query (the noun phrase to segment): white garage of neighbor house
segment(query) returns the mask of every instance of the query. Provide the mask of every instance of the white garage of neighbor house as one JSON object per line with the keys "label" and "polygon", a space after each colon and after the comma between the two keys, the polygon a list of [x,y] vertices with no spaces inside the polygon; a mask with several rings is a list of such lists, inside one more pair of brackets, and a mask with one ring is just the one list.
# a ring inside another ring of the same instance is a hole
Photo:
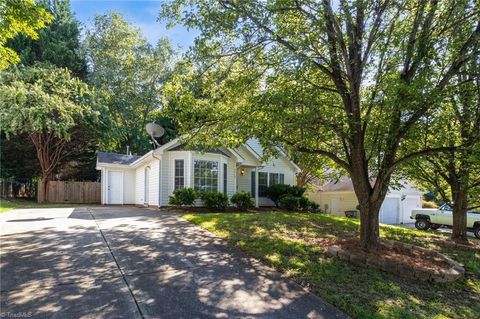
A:
{"label": "white garage of neighbor house", "polygon": [[301,170],[279,149],[279,156],[266,162],[262,161],[263,149],[257,139],[250,139],[244,144],[237,148],[221,148],[213,150],[193,149],[187,149],[180,139],[175,139],[142,156],[138,156],[122,154],[98,152],[96,169],[101,171],[101,204],[126,204],[145,205],[157,207],[167,206],[171,195],[176,188],[193,188],[199,191],[213,191],[224,192],[230,197],[235,193],[241,191],[250,192],[254,198],[256,206],[272,206],[273,202],[265,197],[265,191],[268,186],[275,184],[285,184],[296,185],[296,174]]}
{"label": "white garage of neighbor house", "polygon": [[[308,193],[308,197],[319,204],[321,209],[331,214],[341,216],[345,216],[345,211],[352,210],[357,210],[358,201],[354,192],[352,183],[350,179],[346,177],[342,177],[339,182],[330,182],[321,186],[316,185],[313,190]],[[380,210],[380,223],[389,224],[412,223],[413,221],[409,218],[412,210],[421,207],[422,193],[406,182],[403,182],[403,187],[397,190],[390,189]]]}

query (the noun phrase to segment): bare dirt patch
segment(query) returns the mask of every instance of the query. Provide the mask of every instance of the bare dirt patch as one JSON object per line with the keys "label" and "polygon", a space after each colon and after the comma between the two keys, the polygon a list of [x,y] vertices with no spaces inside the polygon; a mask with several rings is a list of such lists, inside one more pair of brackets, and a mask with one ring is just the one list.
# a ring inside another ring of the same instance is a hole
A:
{"label": "bare dirt patch", "polygon": [[424,281],[451,282],[463,277],[465,271],[462,265],[442,254],[434,250],[393,241],[383,241],[376,250],[372,250],[366,251],[360,248],[359,241],[355,238],[349,238],[347,239],[339,239],[335,245],[332,245],[327,248],[327,254],[334,257],[351,262],[356,265],[378,269],[405,277],[416,278]]}
{"label": "bare dirt patch", "polygon": [[366,256],[370,256],[386,260],[400,264],[403,264],[422,269],[429,269],[434,270],[440,268],[450,268],[450,264],[448,262],[442,255],[429,253],[425,250],[421,250],[416,247],[408,245],[386,245],[385,243],[381,243],[377,249],[373,251],[367,251],[360,249],[359,240],[355,238],[345,239],[338,244],[344,249],[351,252],[364,254]]}

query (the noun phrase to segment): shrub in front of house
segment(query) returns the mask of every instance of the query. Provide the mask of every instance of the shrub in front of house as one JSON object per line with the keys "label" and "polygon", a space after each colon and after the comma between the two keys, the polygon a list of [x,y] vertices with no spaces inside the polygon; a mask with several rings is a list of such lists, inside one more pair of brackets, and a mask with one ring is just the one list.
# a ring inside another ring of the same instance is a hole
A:
{"label": "shrub in front of house", "polygon": [[309,200],[309,211],[312,212],[320,212],[320,205],[317,203]]}
{"label": "shrub in front of house", "polygon": [[283,196],[279,199],[279,207],[280,207],[286,210],[292,211],[299,210],[300,208],[300,202],[302,198],[302,197],[295,196],[293,195],[288,194]]}
{"label": "shrub in front of house", "polygon": [[266,196],[272,200],[275,203],[276,207],[282,206],[280,204],[280,202],[281,198],[287,195],[298,198],[302,197],[305,192],[305,189],[297,186],[295,186],[284,184],[276,184],[271,186],[266,189]]}
{"label": "shrub in front of house", "polygon": [[181,206],[193,206],[195,200],[198,196],[197,192],[192,188],[180,188],[182,189],[178,189],[174,190],[173,194],[169,198],[169,203],[170,205]]}
{"label": "shrub in front of house", "polygon": [[319,205],[305,197],[301,196],[296,196],[288,194],[281,197],[279,201],[279,206],[284,209],[290,211],[315,212],[317,212],[319,208]]}
{"label": "shrub in front of house", "polygon": [[229,200],[227,195],[223,193],[217,192],[200,192],[200,198],[203,202],[206,207],[212,209],[225,210],[226,208],[229,204]]}
{"label": "shrub in front of house", "polygon": [[300,197],[299,200],[299,210],[307,212],[317,212],[319,209],[319,205],[305,197]]}
{"label": "shrub in front of house", "polygon": [[233,204],[240,210],[246,210],[254,206],[254,201],[250,193],[246,192],[237,192],[232,196],[230,200],[232,204]]}

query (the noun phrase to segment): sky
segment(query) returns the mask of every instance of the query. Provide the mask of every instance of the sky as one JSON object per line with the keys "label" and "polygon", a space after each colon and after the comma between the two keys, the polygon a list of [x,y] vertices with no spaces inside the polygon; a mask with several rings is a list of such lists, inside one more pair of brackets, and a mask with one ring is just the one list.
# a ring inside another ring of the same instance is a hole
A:
{"label": "sky", "polygon": [[102,14],[111,11],[119,12],[131,23],[141,30],[146,38],[154,45],[160,37],[166,37],[170,39],[174,47],[178,48],[182,51],[186,51],[193,43],[195,36],[199,33],[192,30],[188,30],[182,26],[176,26],[171,29],[167,29],[165,24],[157,21],[162,0],[71,0],[71,5],[76,17],[85,27],[92,26],[95,15]]}

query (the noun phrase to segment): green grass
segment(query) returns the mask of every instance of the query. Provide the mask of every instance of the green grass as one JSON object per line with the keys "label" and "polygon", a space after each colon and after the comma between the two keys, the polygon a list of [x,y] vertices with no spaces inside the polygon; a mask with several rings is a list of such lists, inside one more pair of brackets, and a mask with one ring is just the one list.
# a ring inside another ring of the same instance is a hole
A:
{"label": "green grass", "polygon": [[346,262],[327,257],[321,248],[320,237],[346,237],[358,235],[358,221],[334,216],[319,214],[293,214],[276,212],[255,214],[214,213],[204,214],[185,214],[184,218],[207,229],[219,236],[228,239],[231,243],[292,278],[302,285],[307,286],[320,297],[355,318],[478,318],[480,311],[480,253],[441,246],[431,241],[431,237],[443,237],[437,233],[405,229],[388,225],[381,226],[381,237],[398,240],[438,250],[465,265],[467,277],[463,280],[446,284],[423,282],[402,278],[379,271],[355,266]]}
{"label": "green grass", "polygon": [[59,203],[38,203],[34,200],[14,199],[5,199],[1,198],[0,201],[0,213],[6,212],[14,209],[31,208],[47,208],[64,207],[68,207],[85,206],[86,204]]}

